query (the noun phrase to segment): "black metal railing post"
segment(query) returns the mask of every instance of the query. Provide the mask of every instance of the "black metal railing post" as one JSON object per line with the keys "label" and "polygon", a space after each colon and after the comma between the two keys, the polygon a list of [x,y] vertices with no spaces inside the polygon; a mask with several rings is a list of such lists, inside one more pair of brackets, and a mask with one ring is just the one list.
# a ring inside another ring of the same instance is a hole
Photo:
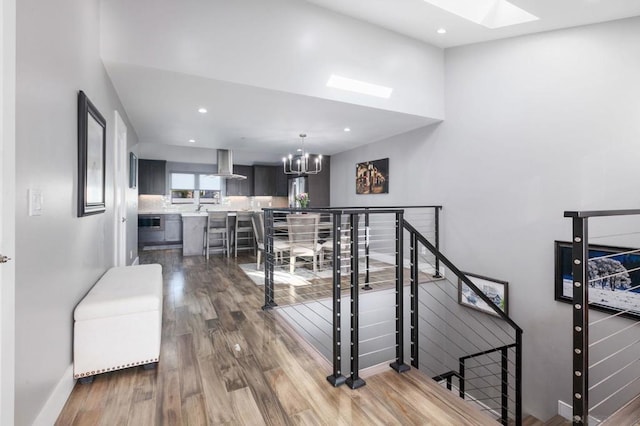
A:
{"label": "black metal railing post", "polygon": [[264,233],[265,253],[265,283],[264,288],[265,303],[262,309],[267,310],[271,309],[277,305],[274,299],[274,263],[273,244],[274,222],[273,210],[264,210],[265,225]]}
{"label": "black metal railing post", "polygon": [[588,218],[578,217],[573,217],[573,245],[572,249],[573,301],[573,423],[577,425],[588,423],[588,333],[588,275],[587,271],[588,261]]}
{"label": "black metal railing post", "polygon": [[396,287],[395,291],[396,295],[396,360],[389,366],[399,373],[407,371],[411,368],[404,363],[404,305],[403,288],[404,284],[403,275],[403,246],[404,224],[404,218],[403,211],[398,211],[395,218],[396,234],[396,257],[395,261]]}
{"label": "black metal railing post", "polygon": [[369,210],[365,208],[364,219],[365,217],[365,285],[363,286],[363,290],[370,290],[374,289],[370,286],[370,261],[369,257],[370,251],[369,247],[370,235],[370,223]]}
{"label": "black metal railing post", "polygon": [[[419,322],[419,298],[418,294],[419,290],[418,273],[419,269],[418,242],[417,237],[415,233],[410,233],[411,279],[410,295],[411,303],[410,309],[411,311],[411,365],[416,368],[419,368],[419,330],[418,326]],[[448,381],[448,385],[450,385],[450,378]]]}
{"label": "black metal railing post", "polygon": [[[440,249],[440,241],[439,218],[440,206],[434,206],[434,236],[435,248],[438,253],[440,252],[439,247]],[[441,278],[440,271],[440,260],[437,255],[435,258],[435,274],[432,276],[435,278]]]}
{"label": "black metal railing post", "polygon": [[[508,369],[508,354],[509,348],[504,346],[501,350],[501,397],[501,423],[504,425],[508,425],[508,421],[509,413],[508,408],[509,400],[508,395],[509,389],[508,382],[509,378]],[[521,423],[516,423],[519,425]]]}
{"label": "black metal railing post", "polygon": [[346,382],[346,377],[342,375],[341,369],[342,357],[341,332],[341,260],[340,256],[341,250],[341,214],[334,211],[333,216],[333,315],[332,322],[333,334],[333,374],[327,377],[327,380],[335,387],[342,385]]}
{"label": "black metal railing post", "polygon": [[465,397],[465,358],[464,357],[459,359],[459,397],[463,399],[464,401]]}
{"label": "black metal railing post", "polygon": [[350,365],[351,369],[350,376],[346,381],[347,385],[352,389],[356,389],[365,385],[365,381],[359,377],[359,289],[358,280],[359,276],[358,239],[359,213],[350,213],[350,245],[351,269],[350,280],[351,302],[351,338]]}
{"label": "black metal railing post", "polygon": [[516,425],[522,425],[523,418],[522,413],[522,340],[522,330],[515,330],[516,335],[515,338],[515,409]]}

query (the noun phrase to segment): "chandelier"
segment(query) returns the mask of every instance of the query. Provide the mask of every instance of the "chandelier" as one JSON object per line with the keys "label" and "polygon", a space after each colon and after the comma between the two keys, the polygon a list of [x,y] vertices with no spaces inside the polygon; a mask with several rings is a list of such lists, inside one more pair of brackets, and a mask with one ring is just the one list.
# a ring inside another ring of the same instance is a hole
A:
{"label": "chandelier", "polygon": [[301,148],[297,149],[297,153],[294,155],[290,154],[282,159],[284,172],[286,174],[299,175],[318,174],[322,169],[322,155],[309,156],[311,155],[305,151],[304,142],[307,135],[305,134],[300,134],[301,141]]}

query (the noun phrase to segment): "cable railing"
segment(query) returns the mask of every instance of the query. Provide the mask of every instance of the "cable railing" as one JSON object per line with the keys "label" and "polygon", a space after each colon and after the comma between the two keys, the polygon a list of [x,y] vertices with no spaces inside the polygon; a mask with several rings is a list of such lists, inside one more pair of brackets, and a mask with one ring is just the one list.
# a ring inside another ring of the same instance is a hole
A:
{"label": "cable railing", "polygon": [[[463,273],[447,260],[439,250],[439,206],[309,209],[264,209],[265,225],[265,264],[264,309],[273,309],[332,363],[332,373],[326,378],[334,387],[345,383],[353,389],[366,385],[360,374],[361,369],[385,363],[398,372],[408,371],[412,365],[434,378],[442,377],[448,388],[480,409],[486,411],[504,424],[511,421],[521,425],[521,329]],[[464,283],[495,311],[495,316],[463,307],[458,302],[459,281]]]}
{"label": "cable railing", "polygon": [[556,299],[572,303],[573,333],[572,355],[573,359],[572,380],[573,424],[578,425],[603,421],[608,424],[616,424],[616,412],[640,396],[640,305],[640,249],[629,247],[640,247],[640,235],[637,230],[640,223],[640,210],[610,210],[606,211],[566,211],[564,216],[572,219],[572,241],[566,244],[566,253],[562,252],[562,243],[556,243]]}

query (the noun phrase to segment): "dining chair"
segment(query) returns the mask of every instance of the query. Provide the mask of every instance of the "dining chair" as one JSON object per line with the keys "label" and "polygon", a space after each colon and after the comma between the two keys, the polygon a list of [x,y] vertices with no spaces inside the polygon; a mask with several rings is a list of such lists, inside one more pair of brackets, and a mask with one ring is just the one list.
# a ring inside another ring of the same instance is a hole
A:
{"label": "dining chair", "polygon": [[[209,212],[207,216],[207,224],[204,231],[204,249],[207,260],[209,259],[210,249],[222,249],[225,254],[229,257],[229,216],[227,211],[218,211],[216,212]],[[221,242],[221,247],[218,246],[210,247],[213,242]]]}
{"label": "dining chair", "polygon": [[317,273],[317,259],[319,259],[321,267],[323,266],[323,254],[322,245],[318,243],[318,225],[320,218],[319,214],[307,213],[309,214],[291,214],[287,215],[287,220],[289,240],[290,264],[290,273],[294,274],[295,268],[296,257],[312,257],[313,271]]}
{"label": "dining chair", "polygon": [[[264,218],[262,212],[257,212],[252,215],[251,219],[255,237],[257,249],[257,254],[256,269],[260,269],[261,255],[265,250]],[[283,253],[289,249],[289,242],[281,238],[274,237],[273,242],[273,249],[275,257],[275,262],[277,263],[279,257],[281,262],[283,261]]]}
{"label": "dining chair", "polygon": [[[350,270],[350,260],[351,262],[350,253],[351,247],[350,242],[349,229],[340,231],[340,252],[338,256],[341,260],[341,269]],[[326,253],[330,254],[329,255],[330,261],[334,261],[334,250],[333,239],[331,238],[323,243],[322,242],[323,257],[323,261],[327,259]]]}

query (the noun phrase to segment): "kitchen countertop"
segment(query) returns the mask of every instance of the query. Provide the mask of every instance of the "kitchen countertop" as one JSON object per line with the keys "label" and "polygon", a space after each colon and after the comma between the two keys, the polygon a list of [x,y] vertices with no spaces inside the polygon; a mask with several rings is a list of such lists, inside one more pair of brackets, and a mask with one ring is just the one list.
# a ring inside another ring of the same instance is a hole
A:
{"label": "kitchen countertop", "polygon": [[[144,211],[138,211],[138,215],[152,215],[175,214],[179,214],[185,217],[206,216],[208,211],[203,211],[199,212],[193,211],[168,210],[146,210]],[[234,217],[237,211],[254,211],[258,212],[263,210],[210,210],[213,211],[228,211]]]}

